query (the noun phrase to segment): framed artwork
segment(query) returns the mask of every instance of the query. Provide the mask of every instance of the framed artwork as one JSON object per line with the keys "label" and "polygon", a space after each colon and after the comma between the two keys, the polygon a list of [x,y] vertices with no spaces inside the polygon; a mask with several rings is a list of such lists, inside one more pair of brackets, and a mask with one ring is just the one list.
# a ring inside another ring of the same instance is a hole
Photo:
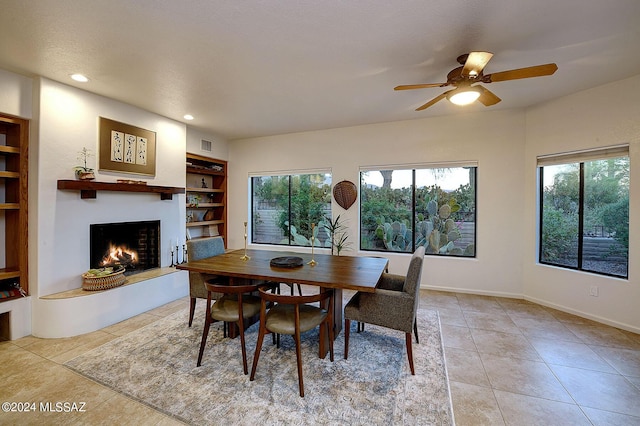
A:
{"label": "framed artwork", "polygon": [[99,122],[99,171],[114,171],[151,176],[155,176],[156,150],[156,133],[148,130],[100,117]]}

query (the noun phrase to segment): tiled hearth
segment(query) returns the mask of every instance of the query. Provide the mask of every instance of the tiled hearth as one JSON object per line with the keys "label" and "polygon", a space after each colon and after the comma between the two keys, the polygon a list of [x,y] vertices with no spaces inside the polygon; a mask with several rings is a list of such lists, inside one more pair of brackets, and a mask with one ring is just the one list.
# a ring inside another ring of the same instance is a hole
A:
{"label": "tiled hearth", "polygon": [[[132,285],[151,279],[178,272],[179,271],[172,267],[163,267],[149,270],[133,275],[127,277],[125,283],[121,287]],[[113,290],[113,289],[94,291],[87,291],[80,288],[74,289],[45,296],[42,296],[41,299],[50,300],[63,299],[86,296],[99,293]]]}

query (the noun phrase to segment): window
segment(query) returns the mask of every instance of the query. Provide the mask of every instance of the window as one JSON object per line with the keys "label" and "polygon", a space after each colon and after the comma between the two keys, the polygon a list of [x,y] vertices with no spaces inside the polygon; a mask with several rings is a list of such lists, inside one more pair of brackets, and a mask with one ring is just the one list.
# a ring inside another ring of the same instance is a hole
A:
{"label": "window", "polygon": [[454,167],[428,167],[408,169],[392,169],[362,170],[360,176],[360,250],[399,252],[412,253],[417,247],[425,245],[427,254],[451,256],[475,257],[476,189],[476,165],[463,165]]}
{"label": "window", "polygon": [[[318,225],[326,217],[331,218],[331,173],[320,173],[270,176],[258,176],[250,178],[252,199],[251,204],[252,217],[251,236],[251,243],[302,246],[310,246],[312,224]],[[314,226],[315,245],[325,245],[327,237],[322,226]]]}
{"label": "window", "polygon": [[628,277],[629,205],[629,167],[628,146],[538,158],[540,211],[539,259],[540,263],[620,277]]}

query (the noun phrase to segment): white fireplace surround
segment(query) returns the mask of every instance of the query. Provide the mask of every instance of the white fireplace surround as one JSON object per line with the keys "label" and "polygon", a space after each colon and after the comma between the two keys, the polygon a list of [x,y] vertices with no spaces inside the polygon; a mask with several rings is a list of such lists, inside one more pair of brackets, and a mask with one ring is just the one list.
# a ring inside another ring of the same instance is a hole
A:
{"label": "white fireplace surround", "polygon": [[34,97],[39,103],[39,115],[33,118],[30,140],[30,205],[37,205],[35,214],[30,216],[30,265],[29,290],[31,295],[32,327],[29,334],[39,337],[53,338],[71,336],[91,332],[188,295],[188,275],[181,271],[101,292],[88,292],[80,297],[50,298],[55,294],[81,288],[81,274],[90,268],[89,244],[90,224],[98,223],[160,220],[161,268],[170,266],[169,241],[179,238],[184,242],[185,199],[183,194],[174,195],[172,200],[161,200],[158,194],[98,191],[96,199],[81,199],[78,191],[56,190],[59,179],[73,179],[73,168],[77,163],[78,152],[85,146],[94,154],[89,165],[97,168],[98,136],[98,118],[105,117],[156,132],[156,176],[132,175],[96,170],[96,181],[111,182],[125,178],[144,180],[150,185],[185,187],[184,159],[186,148],[186,126],[182,124],[107,98],[102,97],[45,79],[34,81]]}
{"label": "white fireplace surround", "polygon": [[104,117],[156,132],[156,176],[133,175],[96,170],[96,181],[115,182],[119,179],[145,180],[149,185],[184,188],[186,179],[184,161],[187,150],[199,153],[201,139],[216,140],[211,156],[228,159],[228,143],[214,135],[202,133],[183,124],[123,103],[43,78],[29,78],[0,69],[0,111],[30,120],[29,139],[29,278],[29,296],[0,303],[0,314],[9,313],[11,340],[30,335],[46,338],[67,337],[95,331],[188,295],[188,272],[177,271],[102,292],[84,292],[80,297],[59,297],[80,290],[82,281],[81,274],[89,269],[89,223],[161,220],[161,268],[168,269],[171,263],[170,243],[179,239],[184,242],[184,227],[186,211],[184,194],[174,195],[172,200],[161,200],[158,194],[98,191],[96,199],[81,199],[78,191],[57,190],[57,180],[74,179],[73,167],[78,165],[78,152],[85,146],[95,155],[89,158],[89,167],[97,168],[99,117]]}

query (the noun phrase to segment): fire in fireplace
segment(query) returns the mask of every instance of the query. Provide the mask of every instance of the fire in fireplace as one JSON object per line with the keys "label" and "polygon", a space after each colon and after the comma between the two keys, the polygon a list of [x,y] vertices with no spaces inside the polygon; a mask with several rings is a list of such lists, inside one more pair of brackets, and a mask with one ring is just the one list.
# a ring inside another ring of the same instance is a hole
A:
{"label": "fire in fireplace", "polygon": [[102,260],[99,266],[102,267],[111,267],[122,266],[131,268],[135,268],[138,263],[138,254],[136,250],[131,249],[126,246],[122,246],[110,245],[108,251]]}
{"label": "fire in fireplace", "polygon": [[116,267],[121,266],[125,267],[125,275],[130,275],[160,266],[160,220],[154,221],[126,222],[117,223],[95,224],[90,225],[90,268]]}

